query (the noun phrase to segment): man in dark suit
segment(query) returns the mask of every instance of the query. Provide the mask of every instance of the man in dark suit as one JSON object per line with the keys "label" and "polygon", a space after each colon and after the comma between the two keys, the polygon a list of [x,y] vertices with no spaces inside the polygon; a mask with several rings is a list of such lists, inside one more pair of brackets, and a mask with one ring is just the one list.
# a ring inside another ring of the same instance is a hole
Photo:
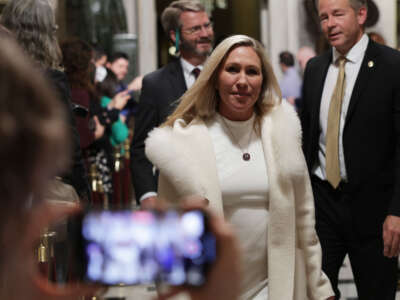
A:
{"label": "man in dark suit", "polygon": [[204,63],[211,51],[214,35],[211,23],[203,5],[195,1],[181,0],[172,2],[163,12],[161,19],[163,27],[169,38],[177,47],[180,53],[180,58],[174,60],[160,69],[145,76],[143,82],[138,110],[135,120],[135,130],[131,150],[131,164],[132,180],[138,204],[145,208],[154,206],[157,189],[157,177],[150,162],[146,157],[144,151],[144,142],[151,130],[164,122],[174,109],[177,101],[194,82]]}
{"label": "man in dark suit", "polygon": [[322,31],[332,46],[332,50],[311,60],[308,64],[305,72],[302,97],[304,104],[301,118],[303,129],[303,146],[312,181],[316,210],[316,228],[321,242],[323,253],[323,269],[330,279],[335,290],[337,300],[341,296],[337,287],[339,270],[347,253],[349,255],[359,299],[394,299],[396,286],[397,257],[399,253],[400,213],[400,86],[399,82],[400,62],[400,52],[378,44],[369,39],[364,32],[364,25],[367,15],[367,0],[319,0],[318,9]]}

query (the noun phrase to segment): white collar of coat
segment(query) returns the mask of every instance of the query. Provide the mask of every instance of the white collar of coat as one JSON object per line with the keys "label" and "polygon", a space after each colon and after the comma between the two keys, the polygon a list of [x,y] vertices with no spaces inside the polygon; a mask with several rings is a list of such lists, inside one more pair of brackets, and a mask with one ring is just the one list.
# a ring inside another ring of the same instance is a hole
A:
{"label": "white collar of coat", "polygon": [[[220,190],[216,170],[216,165],[211,138],[203,121],[194,119],[189,126],[181,119],[175,121],[173,127],[164,127],[155,129],[149,133],[149,137],[146,141],[146,155],[153,163],[167,178],[171,178],[180,195],[201,195],[216,198],[216,210],[222,214],[222,202],[221,195],[207,195],[209,190]],[[301,148],[301,134],[300,123],[296,113],[290,105],[283,101],[280,105],[276,105],[262,120],[261,132],[265,157],[270,180],[277,179],[276,184],[283,184],[294,175],[303,175],[305,165]],[[213,189],[208,187],[213,184]]]}

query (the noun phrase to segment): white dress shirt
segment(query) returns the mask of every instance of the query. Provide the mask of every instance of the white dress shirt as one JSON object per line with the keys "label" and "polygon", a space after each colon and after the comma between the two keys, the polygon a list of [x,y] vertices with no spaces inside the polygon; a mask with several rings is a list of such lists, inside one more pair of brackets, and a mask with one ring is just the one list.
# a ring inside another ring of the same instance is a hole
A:
{"label": "white dress shirt", "polygon": [[181,57],[180,60],[182,67],[185,80],[187,88],[188,89],[193,85],[196,79],[196,78],[193,73],[192,74],[193,69],[197,68],[200,69],[201,72],[203,68],[203,65],[201,65],[195,66],[189,63],[188,61]]}
{"label": "white dress shirt", "polygon": [[[339,138],[339,158],[341,178],[345,181],[347,180],[347,175],[344,157],[343,142],[343,131],[350,101],[355,83],[368,45],[369,39],[365,33],[360,40],[353,46],[345,56],[347,60],[345,67],[345,89],[342,101],[342,106],[340,119]],[[320,110],[320,124],[321,132],[319,140],[319,151],[318,155],[319,159],[319,164],[316,168],[313,173],[325,181],[326,177],[326,159],[325,155],[326,149],[326,138],[328,118],[329,106],[338,76],[339,68],[335,63],[336,61],[341,55],[334,47],[331,55],[333,55],[332,62],[329,67],[325,81],[322,96]]]}

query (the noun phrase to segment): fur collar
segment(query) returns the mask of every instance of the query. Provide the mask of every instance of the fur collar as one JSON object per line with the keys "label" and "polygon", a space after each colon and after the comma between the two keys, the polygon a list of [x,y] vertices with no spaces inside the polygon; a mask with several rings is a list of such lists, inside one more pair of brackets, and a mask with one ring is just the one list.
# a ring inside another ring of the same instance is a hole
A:
{"label": "fur collar", "polygon": [[[263,120],[262,127],[262,139],[264,143],[264,150],[270,148],[271,148],[273,152],[274,162],[277,166],[277,170],[284,176],[302,175],[305,167],[304,158],[301,145],[302,145],[302,134],[300,121],[296,112],[291,105],[284,101],[273,109]],[[271,145],[265,145],[268,139],[269,136]]]}

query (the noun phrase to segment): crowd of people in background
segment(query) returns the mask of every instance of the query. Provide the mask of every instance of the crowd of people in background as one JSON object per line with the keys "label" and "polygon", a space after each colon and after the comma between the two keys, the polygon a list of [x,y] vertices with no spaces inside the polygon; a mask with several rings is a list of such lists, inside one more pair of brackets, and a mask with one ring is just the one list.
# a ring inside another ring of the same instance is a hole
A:
{"label": "crowd of people in background", "polygon": [[[177,55],[166,65],[151,73],[126,82],[131,57],[122,52],[105,53],[101,48],[76,37],[59,42],[56,35],[57,26],[53,8],[48,0],[11,0],[3,9],[0,21],[0,158],[4,163],[0,175],[0,191],[6,201],[0,217],[0,243],[5,246],[0,250],[0,297],[11,299],[68,299],[93,293],[99,288],[72,284],[63,289],[49,283],[40,276],[33,249],[42,230],[55,220],[78,212],[79,205],[55,206],[46,199],[49,192],[68,199],[71,188],[83,207],[131,207],[135,204],[143,209],[157,209],[161,198],[174,205],[188,204],[210,211],[211,227],[218,240],[219,256],[208,283],[201,289],[177,288],[159,297],[166,299],[184,290],[194,299],[271,299],[327,300],[339,299],[338,274],[345,255],[349,254],[354,269],[357,288],[361,299],[394,299],[400,231],[399,176],[398,131],[399,94],[394,66],[400,65],[400,54],[384,45],[386,41],[377,32],[365,33],[366,0],[319,0],[318,5],[322,31],[334,50],[317,57],[313,48],[301,47],[296,55],[286,50],[278,54],[282,77],[279,84],[262,44],[245,34],[224,38],[215,49],[213,25],[203,5],[196,1],[182,0],[172,2],[161,14],[162,26]],[[369,276],[363,262],[369,260],[373,264],[374,276]],[[68,262],[69,254],[66,247],[59,250]],[[359,145],[368,145],[368,153],[364,154]],[[342,12],[344,18],[338,19],[336,11]],[[371,106],[381,114],[371,114]],[[59,281],[68,281],[65,273]],[[22,279],[26,288],[18,288]],[[374,102],[382,97],[382,104]]]}

